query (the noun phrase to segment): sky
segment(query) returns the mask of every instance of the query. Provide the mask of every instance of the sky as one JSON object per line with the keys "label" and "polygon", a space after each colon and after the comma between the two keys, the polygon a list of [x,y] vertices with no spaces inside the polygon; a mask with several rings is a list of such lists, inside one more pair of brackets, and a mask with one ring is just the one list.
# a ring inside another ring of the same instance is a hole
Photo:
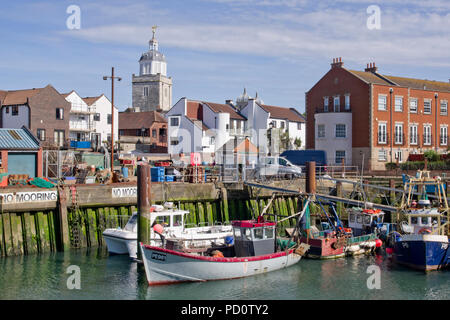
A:
{"label": "sky", "polygon": [[[329,69],[333,58],[341,56],[345,68],[363,71],[367,63],[375,62],[381,74],[427,79],[448,82],[450,77],[450,0],[333,0],[152,0],[58,1],[20,0],[15,1],[2,1],[2,18],[0,22],[0,37],[2,45],[0,52],[0,90],[12,90],[43,87],[51,83],[61,94],[74,90],[83,96],[111,95],[111,83],[102,79],[104,75],[110,75],[112,66],[123,80],[115,84],[115,103],[121,111],[132,105],[131,76],[139,72],[138,60],[143,52],[147,51],[153,25],[158,25],[157,36],[160,51],[165,55],[168,63],[168,74],[173,80],[173,105],[182,97],[220,103],[237,98],[245,87],[250,96],[257,94],[266,104],[296,108],[302,113],[305,108],[305,94]],[[74,12],[66,10],[72,5],[80,7],[80,29],[68,29],[67,21]],[[372,20],[375,13],[368,7],[376,5],[379,10],[379,20]],[[368,27],[379,21],[379,28]]]}

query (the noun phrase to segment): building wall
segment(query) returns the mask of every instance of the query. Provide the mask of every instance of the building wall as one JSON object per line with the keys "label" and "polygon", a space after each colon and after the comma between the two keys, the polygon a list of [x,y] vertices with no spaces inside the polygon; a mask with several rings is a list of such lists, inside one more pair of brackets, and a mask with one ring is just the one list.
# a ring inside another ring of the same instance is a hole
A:
{"label": "building wall", "polygon": [[[447,115],[441,115],[440,110],[440,104],[441,100],[447,101],[447,109],[450,101],[450,93],[442,92],[438,92],[437,107],[437,127],[436,124],[436,104],[434,91],[422,90],[392,86],[373,85],[373,99],[374,103],[373,110],[374,117],[372,125],[373,125],[372,144],[373,148],[372,157],[372,169],[377,170],[385,170],[385,162],[406,162],[410,153],[422,153],[428,150],[436,150],[436,146],[438,152],[446,152],[449,144],[447,138],[447,145],[440,145],[440,126],[449,126],[449,111],[447,110]],[[386,123],[386,127],[388,134],[388,138],[385,144],[378,143],[378,126],[381,122]],[[395,124],[402,124],[403,132],[403,140],[401,144],[395,143]],[[431,145],[425,145],[423,139],[425,123],[431,125]],[[418,139],[417,144],[411,144],[410,139],[410,126],[413,124],[417,125],[417,133]],[[378,99],[379,95],[385,95],[387,98],[387,111],[382,111],[378,110]],[[403,97],[403,111],[399,112],[395,111],[395,97]],[[417,113],[411,113],[409,103],[414,98],[418,100]],[[428,98],[431,102],[431,114],[424,114],[424,100]],[[381,160],[379,156],[381,151],[387,153],[386,160]],[[391,96],[388,89],[393,88],[392,99],[392,122],[391,119]],[[401,159],[396,158],[397,152],[401,152]],[[437,140],[436,137],[436,126],[437,128]],[[391,143],[392,145],[392,155],[391,152]]]}
{"label": "building wall", "polygon": [[[172,80],[170,77],[166,77],[160,74],[152,75],[132,76],[132,103],[133,107],[138,107],[142,111],[152,111],[157,110],[168,111],[172,105]],[[149,92],[148,96],[144,96],[144,87],[149,87]]]}
{"label": "building wall", "polygon": [[[46,129],[45,139],[46,142],[54,143],[54,134],[55,130],[63,130],[66,141],[69,137],[69,124],[71,104],[62,97],[59,92],[51,86],[47,86],[38,93],[29,99],[30,111],[30,129],[35,136],[37,136],[37,129]],[[56,108],[63,108],[64,112],[64,116],[62,120],[56,119]]]}
{"label": "building wall", "polygon": [[323,113],[324,97],[329,97],[329,111],[333,112],[333,97],[339,94],[340,100],[340,112],[347,112],[345,109],[345,95],[350,94],[350,107],[352,116],[353,128],[352,145],[356,148],[370,147],[370,135],[368,129],[370,125],[370,85],[361,80],[343,68],[337,66],[330,69],[306,94],[305,100],[306,102],[307,122],[306,127],[306,149],[315,149],[315,116],[316,110]]}
{"label": "building wall", "polygon": [[247,119],[247,130],[250,134],[250,140],[252,144],[258,146],[260,152],[267,153],[268,151],[267,131],[268,127],[267,125],[269,121],[269,113],[262,108],[256,103],[254,99],[249,99],[247,105],[242,108],[241,112]]}
{"label": "building wall", "polygon": [[[2,116],[2,128],[12,128],[19,129],[23,126],[29,127],[29,109],[28,105],[22,105],[18,106],[18,114],[13,116],[12,113],[12,106],[2,106],[1,110]],[[7,112],[8,109],[8,114]]]}
{"label": "building wall", "polygon": [[[96,112],[100,114],[100,121],[94,121],[93,116],[91,116],[94,130],[93,129],[92,134],[95,133],[100,134],[100,142],[106,141],[109,134],[111,134],[111,124],[107,123],[108,114],[111,114],[111,102],[105,96],[101,96],[100,98],[91,105],[91,107],[95,108]],[[116,141],[118,140],[119,120],[119,116],[118,109],[114,107],[114,140]]]}
{"label": "building wall", "polygon": [[[328,165],[339,165],[342,163],[336,163],[335,159],[336,151],[339,150],[345,151],[345,164],[347,165],[352,164],[353,153],[352,152],[352,114],[348,112],[328,112],[324,113],[319,113],[315,114],[315,121],[316,125],[315,132],[315,138],[316,150],[324,150],[326,153]],[[335,129],[337,124],[345,124],[346,128],[346,134],[345,138],[336,138]],[[319,125],[325,125],[325,137],[321,138],[318,137],[318,129]]]}
{"label": "building wall", "polygon": [[295,122],[289,122],[289,127],[288,125],[289,131],[289,136],[292,140],[292,145],[296,138],[300,138],[301,142],[301,144],[300,149],[304,149],[306,144],[306,124],[304,123],[300,123],[300,130],[299,128],[298,130],[298,125],[299,123]]}

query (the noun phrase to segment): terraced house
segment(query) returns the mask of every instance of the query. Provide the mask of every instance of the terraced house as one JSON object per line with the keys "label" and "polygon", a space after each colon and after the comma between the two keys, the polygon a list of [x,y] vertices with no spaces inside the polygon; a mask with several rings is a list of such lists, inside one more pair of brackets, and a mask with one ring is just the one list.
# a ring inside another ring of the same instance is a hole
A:
{"label": "terraced house", "polygon": [[307,128],[307,148],[327,151],[328,164],[340,164],[344,160],[345,164],[361,165],[364,159],[365,170],[384,170],[386,162],[405,162],[410,154],[422,153],[427,150],[433,149],[441,153],[448,150],[448,127],[449,123],[448,104],[450,97],[450,83],[437,81],[416,79],[379,74],[375,63],[368,64],[364,71],[349,70],[345,68],[341,58],[335,58],[330,69],[306,94]]}

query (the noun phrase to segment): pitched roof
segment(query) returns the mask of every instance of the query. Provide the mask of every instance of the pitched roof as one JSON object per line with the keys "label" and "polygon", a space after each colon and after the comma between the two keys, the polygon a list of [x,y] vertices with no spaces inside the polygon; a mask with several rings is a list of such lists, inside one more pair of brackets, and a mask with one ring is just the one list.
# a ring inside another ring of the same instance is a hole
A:
{"label": "pitched roof", "polygon": [[202,101],[202,103],[206,104],[207,105],[216,113],[229,113],[231,119],[246,120],[246,118],[239,114],[234,108],[227,104],[224,104],[214,103]]}
{"label": "pitched roof", "polygon": [[384,76],[398,85],[415,89],[425,90],[438,91],[450,92],[450,82],[443,82],[430,80],[426,80],[409,78],[393,76],[384,75]]}
{"label": "pitched roof", "polygon": [[257,154],[259,151],[258,147],[253,144],[248,138],[243,139],[245,140],[237,141],[233,140],[235,139],[230,139],[223,145],[217,150],[217,152],[222,153],[226,152],[229,153],[250,154]]}
{"label": "pitched roof", "polygon": [[155,122],[167,123],[167,121],[161,114],[156,111],[149,111],[145,112],[119,112],[119,130],[133,129],[148,128]]}
{"label": "pitched roof", "polygon": [[195,125],[204,131],[208,131],[210,128],[205,125],[203,121],[195,118],[189,117],[185,117],[189,120]]}
{"label": "pitched roof", "polygon": [[305,119],[293,108],[288,108],[275,106],[265,105],[260,105],[264,110],[270,113],[270,117],[272,118],[279,119],[286,119],[292,122],[305,122]]}
{"label": "pitched roof", "polygon": [[20,129],[0,128],[0,149],[8,150],[12,149],[29,150],[36,150],[40,148],[40,144],[36,137],[25,127],[23,127]]}
{"label": "pitched roof", "polygon": [[103,96],[103,93],[102,95],[94,97],[86,97],[82,98],[86,103],[89,107],[90,106]]}
{"label": "pitched roof", "polygon": [[401,77],[395,76],[383,75],[376,72],[371,72],[350,70],[345,69],[355,75],[361,79],[369,83],[376,84],[394,86],[406,87],[414,89],[434,91],[450,92],[450,82],[445,82],[430,80],[426,80],[410,78]]}
{"label": "pitched roof", "polygon": [[34,88],[32,89],[19,90],[3,91],[7,93],[6,94],[6,96],[3,92],[4,97],[2,100],[2,105],[17,105],[26,104],[28,99],[32,97],[41,91],[44,88]]}
{"label": "pitched roof", "polygon": [[68,96],[74,92],[76,91],[74,90],[73,90],[68,93],[61,93],[61,94],[64,98],[68,98],[66,97]]}

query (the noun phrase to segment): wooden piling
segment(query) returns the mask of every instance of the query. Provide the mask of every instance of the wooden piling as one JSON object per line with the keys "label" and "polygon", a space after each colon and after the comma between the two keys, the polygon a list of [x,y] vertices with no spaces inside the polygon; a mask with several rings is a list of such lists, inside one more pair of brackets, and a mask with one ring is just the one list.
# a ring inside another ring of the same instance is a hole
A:
{"label": "wooden piling", "polygon": [[[138,236],[137,240],[139,245],[140,242],[148,244],[150,241],[150,219],[151,197],[150,167],[146,164],[138,165],[137,174],[137,189],[138,217],[137,222]],[[141,259],[141,250],[138,249],[138,259]]]}
{"label": "wooden piling", "polygon": [[40,253],[46,252],[50,251],[50,234],[48,225],[48,221],[45,216],[43,212],[37,212],[36,216],[38,228],[38,249]]}
{"label": "wooden piling", "polygon": [[58,195],[57,228],[55,228],[56,234],[56,245],[57,251],[64,251],[69,249],[70,247],[69,231],[68,222],[67,200],[65,191],[62,187],[58,187]]}
{"label": "wooden piling", "polygon": [[312,194],[316,193],[316,175],[315,173],[316,169],[316,165],[315,161],[311,161],[313,162],[307,162],[306,165],[306,193],[312,193]]}
{"label": "wooden piling", "polygon": [[27,212],[23,213],[23,214],[24,240],[24,250],[26,254],[33,254],[37,252],[36,230],[36,224],[35,226],[34,216]]}

